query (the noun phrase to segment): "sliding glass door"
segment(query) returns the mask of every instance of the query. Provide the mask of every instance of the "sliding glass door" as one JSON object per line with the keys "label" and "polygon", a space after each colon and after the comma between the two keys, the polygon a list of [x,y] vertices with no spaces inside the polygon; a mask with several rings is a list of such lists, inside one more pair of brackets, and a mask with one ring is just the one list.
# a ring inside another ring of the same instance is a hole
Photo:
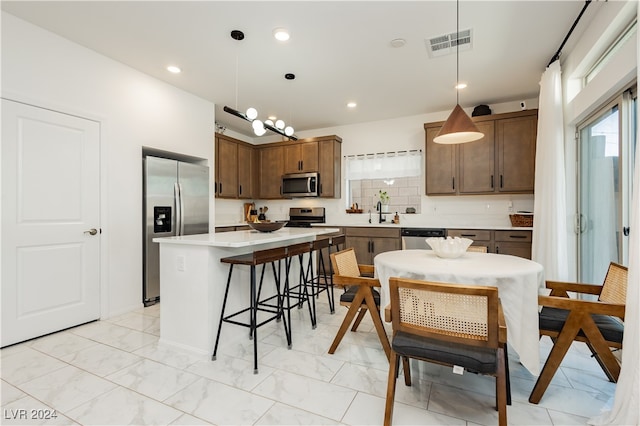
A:
{"label": "sliding glass door", "polygon": [[610,261],[627,264],[628,260],[628,234],[633,157],[635,142],[635,98],[629,91],[601,110],[578,128],[579,142],[578,216],[575,229],[578,234],[579,270],[579,281],[587,283],[602,283]]}

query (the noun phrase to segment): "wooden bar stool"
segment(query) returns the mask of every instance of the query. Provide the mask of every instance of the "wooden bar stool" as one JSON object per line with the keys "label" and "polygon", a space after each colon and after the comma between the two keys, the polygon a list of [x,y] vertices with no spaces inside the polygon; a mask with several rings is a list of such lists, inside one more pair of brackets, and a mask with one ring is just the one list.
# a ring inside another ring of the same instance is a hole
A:
{"label": "wooden bar stool", "polygon": [[[289,327],[284,329],[287,334],[287,340],[290,347],[292,342],[291,333],[291,309],[295,308],[302,309],[304,303],[306,302],[309,312],[312,328],[315,329],[317,324],[316,320],[315,303],[309,290],[308,271],[305,267],[304,254],[311,256],[312,242],[305,242],[284,247],[286,253],[284,275],[284,283],[280,299],[277,294],[260,300],[260,293],[261,289],[258,290],[258,305],[272,309],[279,309],[284,316],[286,310],[286,322]],[[295,259],[298,258],[299,267],[298,278],[298,282],[292,285],[291,270],[291,266]]]}
{"label": "wooden bar stool", "polygon": [[[276,248],[263,250],[243,255],[223,258],[219,261],[230,265],[214,348],[212,356],[212,360],[216,359],[222,324],[225,322],[246,327],[250,329],[249,338],[253,339],[254,353],[254,374],[258,373],[257,341],[257,328],[271,321],[282,318],[288,345],[291,349],[291,341],[290,326],[282,315],[283,297],[280,287],[280,261],[287,258],[287,247]],[[226,307],[233,269],[235,265],[245,265],[250,266],[250,303],[248,307],[225,316]],[[268,263],[271,263],[276,287],[275,305],[268,305],[259,302],[259,292],[256,287],[256,266],[262,265],[259,286],[261,290],[263,283],[265,268]],[[245,323],[235,318],[249,311],[249,321]],[[264,312],[272,314],[258,323],[258,312]],[[276,261],[279,266],[276,268]]]}

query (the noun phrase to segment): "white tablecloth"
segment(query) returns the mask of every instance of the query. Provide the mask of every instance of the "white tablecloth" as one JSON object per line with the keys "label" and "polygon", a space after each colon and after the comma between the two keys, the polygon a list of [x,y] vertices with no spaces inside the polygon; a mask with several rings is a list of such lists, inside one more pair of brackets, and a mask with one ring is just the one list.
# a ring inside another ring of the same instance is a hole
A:
{"label": "white tablecloth", "polygon": [[474,284],[497,287],[502,304],[506,321],[508,345],[518,353],[521,362],[533,375],[539,375],[540,368],[539,361],[538,297],[539,289],[544,288],[543,268],[540,264],[523,258],[506,255],[468,252],[456,259],[445,259],[437,257],[432,250],[404,250],[385,252],[377,255],[374,260],[376,274],[381,283],[381,307],[387,306],[390,300],[388,281],[390,277],[401,277],[422,280],[463,284]]}

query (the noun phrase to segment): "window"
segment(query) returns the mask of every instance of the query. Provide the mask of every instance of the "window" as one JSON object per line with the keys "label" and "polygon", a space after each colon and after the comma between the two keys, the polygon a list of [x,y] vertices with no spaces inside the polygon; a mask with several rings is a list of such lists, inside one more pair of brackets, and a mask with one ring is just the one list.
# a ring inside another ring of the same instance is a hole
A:
{"label": "window", "polygon": [[414,208],[416,213],[420,212],[422,188],[422,150],[404,151],[346,156],[345,178],[348,197],[346,197],[347,207],[357,203],[359,208],[366,212],[370,210],[374,212],[380,199],[379,195],[381,191],[386,192],[389,198],[387,211],[403,213],[409,208]]}
{"label": "window", "polygon": [[637,32],[637,21],[634,20],[631,24],[627,26],[621,34],[596,62],[590,70],[589,70],[584,78],[584,83],[585,85],[592,81],[595,77],[615,55],[628,39],[635,36]]}

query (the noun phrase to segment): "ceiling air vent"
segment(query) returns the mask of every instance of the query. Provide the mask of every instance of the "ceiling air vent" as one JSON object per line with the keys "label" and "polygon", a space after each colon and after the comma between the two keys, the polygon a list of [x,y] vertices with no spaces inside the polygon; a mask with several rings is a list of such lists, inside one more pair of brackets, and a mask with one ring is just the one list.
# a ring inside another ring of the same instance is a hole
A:
{"label": "ceiling air vent", "polygon": [[429,57],[437,57],[455,53],[456,44],[460,43],[458,48],[462,51],[471,49],[472,45],[472,29],[467,29],[465,30],[460,30],[459,34],[455,32],[439,36],[434,37],[430,39],[425,39],[425,43]]}

